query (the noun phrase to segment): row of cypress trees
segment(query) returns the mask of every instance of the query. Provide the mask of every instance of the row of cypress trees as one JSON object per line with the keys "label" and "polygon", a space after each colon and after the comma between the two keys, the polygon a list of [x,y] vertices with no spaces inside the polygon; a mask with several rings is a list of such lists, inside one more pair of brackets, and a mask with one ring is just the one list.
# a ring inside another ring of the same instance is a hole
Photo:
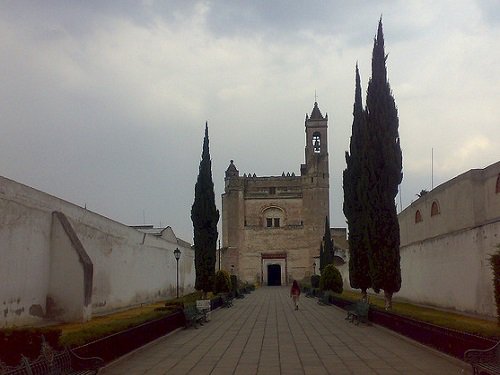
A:
{"label": "row of cypress trees", "polygon": [[401,284],[400,256],[399,249],[400,242],[399,229],[395,200],[402,177],[402,156],[398,132],[399,122],[396,105],[387,78],[386,59],[382,23],[380,19],[372,53],[372,76],[368,84],[366,108],[363,108],[359,70],[356,64],[355,100],[353,110],[353,121],[349,152],[346,152],[346,168],[343,173],[344,200],[343,209],[348,222],[350,255],[349,264],[350,283],[353,288],[361,289],[365,297],[367,288],[372,288],[375,292],[384,291],[386,308],[390,308],[392,304],[392,294],[400,290]]}
{"label": "row of cypress trees", "polygon": [[[393,293],[399,291],[401,284],[399,245],[399,227],[396,210],[395,200],[402,177],[402,157],[398,132],[399,122],[396,105],[387,79],[386,60],[382,24],[380,19],[377,34],[374,43],[372,61],[372,77],[368,84],[366,108],[363,110],[359,70],[356,64],[356,83],[350,151],[346,153],[347,168],[343,173],[344,197],[343,209],[348,222],[350,255],[349,266],[351,287],[361,289],[366,296],[366,290],[371,287],[377,292],[383,289],[386,299],[386,307],[390,309]],[[195,197],[191,212],[194,234],[196,279],[195,288],[206,293],[213,291],[216,259],[217,224],[220,212],[216,209],[209,150],[208,125],[206,123],[202,155],[195,190]],[[320,251],[320,268],[333,262],[334,249],[327,216],[325,223],[325,232]]]}

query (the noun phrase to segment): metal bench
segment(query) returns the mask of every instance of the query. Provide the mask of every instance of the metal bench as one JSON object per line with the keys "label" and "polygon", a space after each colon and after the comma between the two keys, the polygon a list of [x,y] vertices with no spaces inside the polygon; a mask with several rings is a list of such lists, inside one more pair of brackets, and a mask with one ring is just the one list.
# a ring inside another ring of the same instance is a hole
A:
{"label": "metal bench", "polygon": [[210,321],[211,315],[211,302],[208,298],[204,300],[197,300],[196,303],[196,307],[199,313],[203,314],[204,320],[206,322]]}
{"label": "metal bench", "polygon": [[495,345],[489,349],[484,350],[474,349],[467,350],[464,354],[464,360],[472,365],[473,373],[474,375],[485,374],[500,374],[500,341]]}
{"label": "metal bench", "polygon": [[90,375],[97,374],[100,367],[104,366],[104,361],[100,358],[95,357],[91,358],[84,358],[80,357],[68,348],[66,348],[62,351],[56,351],[43,339],[39,357],[32,361],[23,356],[20,365],[14,367],[5,365],[0,361],[0,375],[43,375],[47,374],[56,375]]}
{"label": "metal bench", "polygon": [[192,326],[196,329],[198,329],[197,324],[203,325],[203,320],[204,322],[205,318],[204,314],[200,313],[197,308],[194,304],[190,304],[192,305],[185,305],[183,311],[185,318],[185,328],[190,328],[188,327]]}
{"label": "metal bench", "polygon": [[361,321],[366,322],[368,321],[369,303],[364,301],[358,301],[353,304],[347,308],[347,315],[345,319],[350,321],[351,323],[355,323],[357,326]]}
{"label": "metal bench", "polygon": [[222,306],[228,308],[232,306],[233,306],[233,299],[231,295],[229,294],[223,294],[222,296],[221,294]]}

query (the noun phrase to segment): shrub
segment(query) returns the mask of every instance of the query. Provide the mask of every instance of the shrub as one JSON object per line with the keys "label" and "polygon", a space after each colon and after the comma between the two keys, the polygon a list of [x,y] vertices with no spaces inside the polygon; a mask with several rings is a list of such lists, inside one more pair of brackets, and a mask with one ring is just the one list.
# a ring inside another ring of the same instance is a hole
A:
{"label": "shrub", "polygon": [[343,289],[343,282],[341,274],[338,270],[333,264],[329,264],[323,269],[319,285],[321,291],[325,291],[330,290],[336,293],[342,293]]}
{"label": "shrub", "polygon": [[497,323],[500,325],[500,244],[497,246],[499,250],[495,254],[491,255],[490,260],[491,265],[493,272],[494,293],[496,305],[497,313]]}
{"label": "shrub", "polygon": [[320,276],[318,275],[312,275],[311,278],[311,284],[312,288],[319,288],[320,282]]}
{"label": "shrub", "polygon": [[226,293],[231,291],[231,279],[230,275],[227,271],[223,270],[219,270],[215,275],[215,293]]}

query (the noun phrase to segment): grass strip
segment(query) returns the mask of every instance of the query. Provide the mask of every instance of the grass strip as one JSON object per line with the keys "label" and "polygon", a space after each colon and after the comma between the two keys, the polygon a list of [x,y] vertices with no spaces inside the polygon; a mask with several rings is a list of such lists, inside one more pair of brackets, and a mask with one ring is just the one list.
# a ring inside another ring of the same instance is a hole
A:
{"label": "grass strip", "polygon": [[62,345],[67,345],[71,347],[80,346],[103,337],[113,334],[168,315],[184,304],[194,303],[196,300],[201,298],[201,293],[192,293],[178,299],[173,299],[166,301],[149,304],[102,316],[94,317],[90,321],[83,323],[67,323],[54,326],[52,328],[61,329],[62,333],[59,342]]}
{"label": "grass strip", "polygon": [[[479,318],[460,314],[458,313],[440,310],[397,301],[393,301],[393,305],[392,312],[411,318],[454,330],[465,332],[499,340],[500,338],[500,326],[494,321]],[[369,298],[370,304],[381,310],[384,310],[384,298],[370,294]],[[350,291],[344,291],[341,295],[342,298],[354,301],[361,299],[361,293]]]}

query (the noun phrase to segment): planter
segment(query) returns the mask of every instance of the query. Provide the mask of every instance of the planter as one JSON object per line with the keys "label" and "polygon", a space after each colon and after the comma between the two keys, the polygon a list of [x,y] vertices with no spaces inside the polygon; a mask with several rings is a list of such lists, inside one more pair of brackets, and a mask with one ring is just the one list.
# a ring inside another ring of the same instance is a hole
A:
{"label": "planter", "polygon": [[[374,323],[389,329],[423,344],[434,348],[442,352],[463,360],[465,351],[469,349],[487,349],[493,346],[496,342],[495,340],[443,327],[406,317],[390,312],[381,310],[371,307],[368,316],[369,320]],[[331,299],[333,304],[344,309],[353,302],[335,296]]]}
{"label": "planter", "polygon": [[153,321],[144,323],[140,325],[102,338],[73,349],[74,352],[83,357],[101,357],[105,362],[109,362],[123,355],[144,345],[185,325],[185,318],[182,311],[177,311],[167,316]]}

